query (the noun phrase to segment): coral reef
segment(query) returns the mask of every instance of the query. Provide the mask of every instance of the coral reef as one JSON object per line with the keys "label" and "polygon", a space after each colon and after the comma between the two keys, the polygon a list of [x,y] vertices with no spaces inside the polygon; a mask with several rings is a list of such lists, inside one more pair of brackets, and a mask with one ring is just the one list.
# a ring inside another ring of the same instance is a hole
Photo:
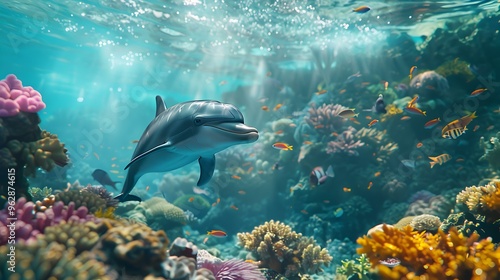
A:
{"label": "coral reef", "polygon": [[489,163],[491,167],[498,171],[500,170],[500,132],[497,132],[496,136],[490,138],[488,142],[485,139],[483,135],[480,139],[479,146],[483,149],[484,153],[479,159],[480,160],[485,160]]}
{"label": "coral reef", "polygon": [[367,280],[372,279],[368,276],[370,271],[371,265],[368,259],[364,253],[355,259],[342,260],[341,266],[337,268],[336,273],[336,279],[342,279],[341,276],[345,276],[345,279],[350,279],[350,277],[361,280]]}
{"label": "coral reef", "polygon": [[261,273],[258,269],[258,267],[254,264],[243,261],[244,260],[232,259],[223,261],[211,255],[206,251],[202,250],[200,255],[197,259],[197,263],[198,267],[210,270],[213,274],[217,280],[251,280],[265,280],[266,278]]}
{"label": "coral reef", "polygon": [[441,222],[439,217],[427,214],[421,214],[423,215],[416,216],[412,218],[410,223],[409,225],[415,230],[419,232],[425,231],[428,232],[437,232],[441,225]]}
{"label": "coral reef", "polygon": [[28,190],[29,193],[33,199],[34,200],[43,200],[43,199],[48,197],[48,196],[52,195],[52,188],[49,188],[45,186],[43,189],[36,187],[29,187]]}
{"label": "coral reef", "polygon": [[304,119],[307,124],[314,129],[319,133],[326,136],[330,135],[334,132],[340,132],[345,122],[345,119],[339,116],[339,113],[348,108],[338,104],[324,104],[317,108],[314,103],[309,107],[308,114]]}
{"label": "coral reef", "polygon": [[22,157],[26,159],[25,175],[30,176],[35,176],[37,167],[47,171],[51,171],[56,165],[60,166],[64,166],[70,161],[66,155],[67,150],[57,137],[58,136],[42,130],[41,139],[34,142],[27,143],[24,147],[21,153]]}
{"label": "coral reef", "polygon": [[41,239],[35,242],[27,244],[22,242],[16,245],[15,255],[15,272],[8,271],[7,268],[9,258],[8,254],[9,246],[0,246],[0,260],[2,264],[0,267],[0,279],[23,279],[27,280],[36,279],[100,279],[106,280],[115,278],[108,271],[105,265],[100,262],[95,260],[90,252],[85,252],[81,254],[77,255],[77,249],[73,247],[65,247],[64,245],[54,242],[51,243]]}
{"label": "coral reef", "polygon": [[172,204],[178,207],[185,211],[189,211],[194,214],[198,218],[203,218],[207,213],[210,209],[211,205],[203,196],[199,195],[183,195],[175,200]]}
{"label": "coral reef", "polygon": [[467,187],[462,191],[458,194],[456,198],[457,204],[465,204],[470,212],[483,216],[486,222],[492,223],[500,219],[500,181],[496,181],[488,184],[484,186],[475,186]]}
{"label": "coral reef", "polygon": [[442,219],[446,218],[452,209],[454,205],[447,199],[442,195],[438,195],[429,199],[427,202],[423,200],[418,200],[410,204],[406,212],[405,216],[417,216],[423,214],[428,214],[436,216]]}
{"label": "coral reef", "polygon": [[359,140],[355,139],[356,130],[351,126],[338,135],[336,140],[328,142],[326,150],[327,154],[339,153],[343,155],[354,156],[358,156],[359,154],[358,149],[365,144]]}
{"label": "coral reef", "polygon": [[104,209],[107,208],[107,201],[99,196],[98,194],[91,192],[87,191],[81,190],[70,190],[63,192],[57,193],[55,196],[56,201],[61,201],[65,204],[72,202],[78,207],[83,206],[87,207],[91,213],[94,213],[100,209]]}
{"label": "coral reef", "polygon": [[[470,237],[465,237],[452,227],[448,235],[439,229],[437,234],[421,233],[414,231],[408,226],[400,230],[395,227],[382,226],[383,231],[373,232],[370,237],[365,236],[358,238],[357,243],[362,246],[357,249],[357,253],[367,255],[373,267],[377,268],[381,277],[385,279],[412,279],[417,276],[427,279],[495,279],[500,275],[500,248],[496,248],[490,239],[478,240],[478,235],[474,234]],[[398,258],[401,264],[391,269],[380,263],[388,258]]]}
{"label": "coral reef", "polygon": [[442,76],[434,71],[428,71],[421,73],[416,76],[411,80],[410,84],[410,88],[413,92],[417,92],[421,94],[430,94],[436,92],[442,93],[448,91],[449,87],[448,82],[445,77]]}
{"label": "coral reef", "polygon": [[44,240],[48,243],[58,243],[63,245],[67,248],[75,248],[77,255],[85,251],[90,251],[98,242],[100,237],[96,230],[95,224],[92,222],[81,223],[78,221],[63,221],[57,225],[46,227],[43,234],[37,237]]}
{"label": "coral reef", "polygon": [[312,238],[307,238],[295,232],[288,226],[283,223],[271,220],[256,228],[250,233],[238,233],[239,244],[246,249],[251,251],[262,263],[262,267],[270,268],[292,279],[296,278],[299,274],[314,274],[320,272],[323,265],[328,266],[332,259],[326,249],[322,249],[316,244]]}
{"label": "coral reef", "polygon": [[[88,210],[86,207],[82,206],[75,210],[75,204],[71,202],[66,208],[63,202],[56,202],[53,206],[42,213],[42,212],[35,213],[34,209],[35,205],[33,202],[27,202],[26,198],[20,198],[16,203],[14,207],[16,221],[15,226],[16,239],[30,241],[34,240],[38,234],[43,233],[48,226],[56,225],[64,221],[78,221],[81,223],[88,221],[96,221],[97,219],[93,216],[88,214]],[[6,206],[0,213],[0,245],[3,245],[7,243],[9,230],[7,227],[10,223],[9,218],[13,218],[9,209]]]}
{"label": "coral reef", "polygon": [[118,200],[113,198],[113,196],[105,187],[100,185],[96,186],[90,185],[90,184],[80,190],[83,192],[89,192],[94,194],[105,200],[106,204],[106,207],[115,207],[117,206],[119,202]]}
{"label": "coral reef", "polygon": [[452,76],[456,76],[459,79],[463,79],[467,82],[471,82],[475,77],[469,68],[469,64],[465,61],[461,60],[459,58],[446,62],[439,66],[435,71],[436,73],[441,75],[447,79]]}

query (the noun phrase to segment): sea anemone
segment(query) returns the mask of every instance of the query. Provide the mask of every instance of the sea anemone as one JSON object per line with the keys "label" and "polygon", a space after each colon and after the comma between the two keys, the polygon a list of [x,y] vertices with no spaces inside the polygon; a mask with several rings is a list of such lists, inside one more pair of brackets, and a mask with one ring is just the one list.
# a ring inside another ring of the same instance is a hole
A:
{"label": "sea anemone", "polygon": [[261,274],[256,265],[241,260],[235,259],[224,261],[219,263],[215,262],[204,262],[200,263],[201,267],[210,270],[214,275],[217,280],[265,280],[266,278]]}

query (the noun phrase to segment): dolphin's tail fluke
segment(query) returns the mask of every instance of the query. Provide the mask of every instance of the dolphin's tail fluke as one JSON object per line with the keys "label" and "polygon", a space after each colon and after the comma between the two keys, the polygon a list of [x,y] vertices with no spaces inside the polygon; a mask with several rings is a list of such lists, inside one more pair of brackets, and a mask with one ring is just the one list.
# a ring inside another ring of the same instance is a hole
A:
{"label": "dolphin's tail fluke", "polygon": [[122,193],[117,196],[113,198],[116,199],[120,201],[120,202],[131,201],[141,201],[143,200],[139,197],[131,194],[126,194]]}

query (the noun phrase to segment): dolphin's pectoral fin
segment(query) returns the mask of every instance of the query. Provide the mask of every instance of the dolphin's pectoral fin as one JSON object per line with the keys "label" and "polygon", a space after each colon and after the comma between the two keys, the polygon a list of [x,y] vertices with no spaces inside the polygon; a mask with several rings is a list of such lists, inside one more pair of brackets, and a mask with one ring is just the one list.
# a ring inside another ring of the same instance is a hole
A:
{"label": "dolphin's pectoral fin", "polygon": [[205,185],[212,177],[214,172],[215,166],[215,155],[210,156],[212,157],[200,157],[198,161],[199,161],[200,169],[200,177],[197,186]]}
{"label": "dolphin's pectoral fin", "polygon": [[161,96],[157,95],[156,98],[156,116],[157,116],[166,110],[166,107],[164,102]]}
{"label": "dolphin's pectoral fin", "polygon": [[171,142],[169,141],[165,143],[157,146],[137,156],[130,161],[124,169],[127,169],[130,165],[139,160],[147,156],[152,153],[162,149],[168,149],[172,147],[173,146]]}
{"label": "dolphin's pectoral fin", "polygon": [[129,194],[127,195],[123,193],[122,193],[115,197],[113,198],[121,202],[130,201],[137,201],[141,202],[143,200],[137,196]]}

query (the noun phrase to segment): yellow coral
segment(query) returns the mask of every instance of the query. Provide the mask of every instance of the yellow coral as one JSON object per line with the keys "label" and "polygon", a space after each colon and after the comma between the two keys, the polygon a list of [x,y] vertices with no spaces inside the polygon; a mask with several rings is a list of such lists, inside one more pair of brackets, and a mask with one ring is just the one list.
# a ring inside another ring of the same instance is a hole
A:
{"label": "yellow coral", "polygon": [[103,208],[99,208],[94,214],[97,218],[102,218],[115,219],[115,214],[114,216],[115,208],[116,207],[109,207],[103,210]]}
{"label": "yellow coral", "polygon": [[468,209],[474,214],[478,214],[484,216],[486,220],[492,222],[500,219],[500,182],[491,182],[484,186],[474,186],[468,187],[457,195],[456,202],[467,205]]}
{"label": "yellow coral", "polygon": [[[372,265],[378,269],[382,279],[414,279],[418,276],[422,279],[495,279],[500,275],[500,248],[496,249],[490,238],[477,242],[479,235],[473,233],[471,237],[465,237],[452,227],[448,235],[439,229],[437,234],[421,233],[414,231],[409,225],[400,230],[384,225],[382,232],[374,232],[371,238],[366,236],[357,239],[357,243],[363,247],[357,249],[358,254],[367,254]],[[400,259],[402,264],[391,269],[379,263],[389,257]]]}
{"label": "yellow coral", "polygon": [[55,134],[51,134],[44,130],[41,134],[42,139],[27,144],[23,153],[27,161],[25,174],[28,176],[34,176],[37,168],[39,167],[47,171],[51,171],[56,165],[63,166],[69,162],[69,159],[66,154],[67,149],[65,148],[63,143],[61,143]]}
{"label": "yellow coral", "polygon": [[448,61],[443,64],[436,69],[435,72],[447,78],[447,77],[452,76],[459,76],[464,79],[468,82],[472,81],[475,77],[474,75],[469,68],[469,64],[466,62],[457,58],[451,61]]}
{"label": "yellow coral", "polygon": [[381,122],[384,122],[397,116],[403,113],[403,110],[399,109],[396,105],[392,104],[390,104],[386,106],[386,111],[388,112],[381,117]]}

